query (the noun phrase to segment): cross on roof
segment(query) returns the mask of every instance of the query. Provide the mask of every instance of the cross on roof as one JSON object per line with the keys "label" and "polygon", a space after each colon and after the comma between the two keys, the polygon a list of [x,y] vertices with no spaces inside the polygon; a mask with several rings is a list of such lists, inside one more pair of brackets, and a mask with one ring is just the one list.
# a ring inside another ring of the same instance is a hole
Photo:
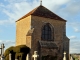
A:
{"label": "cross on roof", "polygon": [[42,0],[40,0],[40,5],[42,5]]}

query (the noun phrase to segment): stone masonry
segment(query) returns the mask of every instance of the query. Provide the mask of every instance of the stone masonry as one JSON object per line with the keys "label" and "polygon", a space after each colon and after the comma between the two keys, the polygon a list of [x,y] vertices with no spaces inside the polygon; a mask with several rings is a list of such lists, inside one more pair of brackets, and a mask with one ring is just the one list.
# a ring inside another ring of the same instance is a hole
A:
{"label": "stone masonry", "polygon": [[[30,47],[31,51],[29,55],[30,59],[31,60],[33,60],[32,56],[34,53],[34,51],[38,51],[39,56],[39,60],[41,60],[42,55],[43,56],[50,55],[50,54],[54,56],[57,55],[58,56],[58,60],[60,60],[59,57],[62,58],[63,58],[63,52],[66,51],[67,56],[67,60],[69,60],[69,38],[67,38],[66,33],[66,20],[62,19],[64,20],[60,20],[59,21],[58,16],[55,16],[56,19],[46,17],[42,16],[38,16],[34,14],[36,9],[39,9],[37,8],[33,10],[33,14],[28,14],[24,16],[20,19],[16,21],[16,46],[19,45],[28,45],[26,46]],[[52,40],[50,41],[45,40],[45,41],[41,39],[42,30],[43,26],[47,24],[48,22],[51,26],[52,32]],[[42,43],[42,41],[44,45],[44,43],[47,44],[48,44],[52,42],[58,47],[56,48],[49,48],[49,46],[45,48],[45,47],[40,45],[40,43]],[[43,52],[46,51],[46,53]],[[39,8],[40,10],[40,5]],[[41,42],[39,42],[40,40]]]}

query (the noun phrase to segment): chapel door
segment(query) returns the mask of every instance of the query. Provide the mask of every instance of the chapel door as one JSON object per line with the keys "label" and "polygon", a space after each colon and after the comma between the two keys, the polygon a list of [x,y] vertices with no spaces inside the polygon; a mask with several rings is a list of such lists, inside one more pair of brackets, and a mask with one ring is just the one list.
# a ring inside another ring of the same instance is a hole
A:
{"label": "chapel door", "polygon": [[48,55],[46,56],[42,56],[42,60],[57,60],[57,57],[55,56]]}

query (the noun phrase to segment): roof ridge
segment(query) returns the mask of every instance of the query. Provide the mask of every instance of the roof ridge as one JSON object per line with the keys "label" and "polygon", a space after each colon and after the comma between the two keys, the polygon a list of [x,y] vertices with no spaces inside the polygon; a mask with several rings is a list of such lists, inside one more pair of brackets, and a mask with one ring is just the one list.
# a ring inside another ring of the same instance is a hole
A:
{"label": "roof ridge", "polygon": [[16,21],[16,22],[26,17],[26,15],[29,16],[29,13],[32,12],[33,13],[39,6],[35,8],[26,14],[22,17]]}
{"label": "roof ridge", "polygon": [[54,14],[58,17],[66,21],[66,20],[60,17],[60,16],[53,12],[49,9],[41,5],[41,6],[45,8],[49,11]]}
{"label": "roof ridge", "polygon": [[60,17],[56,14],[50,10],[45,7],[41,5],[37,7],[22,17],[16,21],[16,22],[22,19],[23,19],[28,16],[31,15],[42,17],[53,19],[63,21],[67,22],[66,21],[65,19],[64,21],[64,19]]}

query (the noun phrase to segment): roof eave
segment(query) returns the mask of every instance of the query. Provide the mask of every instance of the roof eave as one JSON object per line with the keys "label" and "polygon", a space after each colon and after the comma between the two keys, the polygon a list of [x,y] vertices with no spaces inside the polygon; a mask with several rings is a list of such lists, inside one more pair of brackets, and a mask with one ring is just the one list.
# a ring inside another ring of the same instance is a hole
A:
{"label": "roof eave", "polygon": [[[67,22],[68,21],[62,18],[59,20],[60,19],[55,19],[56,20],[63,21]],[[49,17],[39,16],[38,16],[39,17],[47,18]],[[37,15],[30,14],[32,15],[30,16],[37,16]],[[49,18],[49,19],[53,19],[55,18]]]}

